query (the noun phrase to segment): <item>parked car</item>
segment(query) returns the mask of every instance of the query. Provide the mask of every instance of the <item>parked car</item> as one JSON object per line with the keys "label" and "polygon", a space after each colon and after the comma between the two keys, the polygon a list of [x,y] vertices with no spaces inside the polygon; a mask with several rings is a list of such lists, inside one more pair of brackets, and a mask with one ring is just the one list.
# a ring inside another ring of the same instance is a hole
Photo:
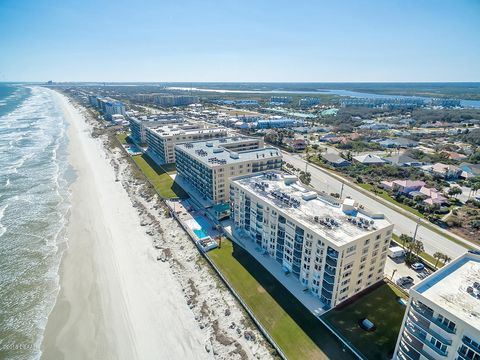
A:
{"label": "parked car", "polygon": [[414,283],[414,279],[413,278],[409,276],[405,276],[400,278],[396,281],[397,285],[402,286],[402,287],[410,285]]}
{"label": "parked car", "polygon": [[422,270],[425,268],[424,264],[418,262],[411,265],[412,270],[413,269],[417,271]]}

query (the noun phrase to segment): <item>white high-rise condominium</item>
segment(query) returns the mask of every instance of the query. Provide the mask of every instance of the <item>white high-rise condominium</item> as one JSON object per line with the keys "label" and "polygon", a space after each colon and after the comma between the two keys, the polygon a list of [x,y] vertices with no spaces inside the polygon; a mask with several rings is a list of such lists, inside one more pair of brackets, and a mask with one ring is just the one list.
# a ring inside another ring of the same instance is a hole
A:
{"label": "white high-rise condominium", "polygon": [[294,176],[275,171],[231,178],[230,193],[233,212],[233,232],[236,237],[253,242],[272,258],[278,262],[278,266],[290,272],[299,279],[299,289],[306,288],[323,303],[325,308],[332,307],[383,279],[385,260],[394,226],[381,214],[373,214],[363,209],[352,199],[346,199],[342,202],[328,195],[318,193],[300,184]]}
{"label": "white high-rise condominium", "polygon": [[412,360],[454,359],[459,360],[480,360],[480,254],[466,253],[410,289],[410,298],[395,350],[393,359]]}

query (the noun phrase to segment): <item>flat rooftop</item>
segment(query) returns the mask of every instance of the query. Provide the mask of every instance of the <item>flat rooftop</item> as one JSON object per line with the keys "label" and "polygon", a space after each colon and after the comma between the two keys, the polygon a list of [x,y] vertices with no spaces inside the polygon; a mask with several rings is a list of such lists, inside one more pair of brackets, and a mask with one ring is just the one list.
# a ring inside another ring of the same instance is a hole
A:
{"label": "flat rooftop", "polygon": [[272,147],[268,147],[242,151],[232,151],[224,147],[239,145],[243,143],[247,144],[253,141],[260,141],[259,139],[250,137],[227,137],[229,138],[214,139],[206,141],[205,140],[197,141],[176,145],[176,148],[185,152],[199,161],[211,167],[242,162],[252,160],[267,160],[270,158],[281,157],[281,153],[279,149]]}
{"label": "flat rooftop", "polygon": [[209,126],[209,124],[204,123],[196,124],[184,123],[179,124],[175,124],[152,126],[149,127],[151,130],[162,136],[167,136],[180,135],[185,134],[185,135],[205,133],[219,133],[227,131],[227,128],[215,126]]}
{"label": "flat rooftop", "polygon": [[342,246],[392,224],[380,214],[375,214],[356,208],[354,199],[345,199],[344,206],[336,199],[328,195],[319,193],[308,188],[297,181],[295,177],[279,172],[266,172],[250,176],[236,177],[232,182],[253,193],[267,203],[273,205],[289,216],[337,246]]}
{"label": "flat rooftop", "polygon": [[[412,289],[453,315],[479,330],[480,326],[480,297],[476,297],[480,292],[480,288],[476,289],[474,283],[480,283],[480,255],[466,253],[443,268],[439,270],[414,287]],[[468,292],[470,287],[471,293]]]}

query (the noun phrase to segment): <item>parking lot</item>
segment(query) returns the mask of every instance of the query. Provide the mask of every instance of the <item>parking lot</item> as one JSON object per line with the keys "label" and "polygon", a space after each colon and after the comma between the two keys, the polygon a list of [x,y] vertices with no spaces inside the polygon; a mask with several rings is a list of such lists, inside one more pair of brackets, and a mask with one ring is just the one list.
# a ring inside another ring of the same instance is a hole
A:
{"label": "parking lot", "polygon": [[385,266],[385,276],[389,279],[396,283],[398,279],[408,276],[412,277],[414,279],[414,283],[406,286],[401,286],[405,289],[409,290],[408,289],[419,282],[426,277],[431,274],[430,270],[426,268],[420,271],[415,271],[405,264],[403,257],[395,259],[391,259],[388,255]]}

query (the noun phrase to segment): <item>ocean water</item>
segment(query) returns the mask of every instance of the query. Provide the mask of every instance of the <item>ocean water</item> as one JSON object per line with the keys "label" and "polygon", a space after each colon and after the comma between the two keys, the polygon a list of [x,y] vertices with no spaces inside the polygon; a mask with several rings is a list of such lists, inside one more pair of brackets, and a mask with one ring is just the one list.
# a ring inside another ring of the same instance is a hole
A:
{"label": "ocean water", "polygon": [[69,186],[74,179],[74,173],[68,162],[68,151],[67,124],[56,104],[50,91],[44,88],[10,84],[0,84],[0,359],[36,359],[40,357],[40,346],[48,315],[53,307],[58,291],[58,269],[62,252],[66,245],[65,228],[69,212]]}

